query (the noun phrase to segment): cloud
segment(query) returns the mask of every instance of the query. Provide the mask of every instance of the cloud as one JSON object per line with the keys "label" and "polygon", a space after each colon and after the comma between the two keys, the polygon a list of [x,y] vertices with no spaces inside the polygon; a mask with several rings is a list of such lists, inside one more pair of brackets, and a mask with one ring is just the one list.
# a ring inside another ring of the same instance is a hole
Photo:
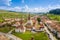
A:
{"label": "cloud", "polygon": [[48,10],[55,9],[56,9],[60,8],[60,5],[58,4],[56,5],[48,5]]}
{"label": "cloud", "polygon": [[5,10],[15,11],[20,12],[21,10],[21,8],[19,6],[15,7],[10,7],[0,6],[0,9]]}
{"label": "cloud", "polygon": [[11,1],[13,0],[0,0],[0,4],[3,4],[9,6],[11,5]]}
{"label": "cloud", "polygon": [[12,10],[19,11],[21,11],[21,9],[18,5],[17,7],[12,8]]}
{"label": "cloud", "polygon": [[26,5],[21,9],[24,9],[25,13],[26,11],[29,12],[29,8],[28,5]]}
{"label": "cloud", "polygon": [[50,5],[46,6],[48,7],[42,7],[42,6],[34,8],[29,8],[28,6],[28,11],[31,12],[47,12],[52,9],[56,9],[60,8],[60,5],[58,4],[56,5],[52,5],[54,6]]}
{"label": "cloud", "polygon": [[18,6],[14,7],[8,7],[0,6],[0,9],[9,10],[21,12],[47,12],[52,9],[60,8],[60,5],[55,5],[51,6],[53,5],[49,5],[46,7],[42,7],[42,6],[38,8],[39,7],[33,8],[31,8],[27,5],[26,5],[22,7]]}

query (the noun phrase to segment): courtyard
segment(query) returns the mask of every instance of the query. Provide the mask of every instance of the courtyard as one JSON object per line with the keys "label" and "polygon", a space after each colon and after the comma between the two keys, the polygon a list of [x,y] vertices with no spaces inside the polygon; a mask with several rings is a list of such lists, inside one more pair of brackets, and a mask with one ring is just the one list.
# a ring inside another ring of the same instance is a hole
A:
{"label": "courtyard", "polygon": [[25,33],[21,33],[13,32],[12,34],[22,39],[23,40],[31,40],[32,37],[34,40],[49,40],[48,35],[44,32],[33,33],[30,31],[26,31]]}

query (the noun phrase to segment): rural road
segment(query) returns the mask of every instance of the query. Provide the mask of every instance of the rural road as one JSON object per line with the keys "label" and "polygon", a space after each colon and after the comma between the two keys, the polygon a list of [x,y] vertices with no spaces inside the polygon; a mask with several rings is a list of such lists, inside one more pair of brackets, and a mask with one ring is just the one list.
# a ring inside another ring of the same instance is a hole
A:
{"label": "rural road", "polygon": [[[46,32],[47,33],[50,40],[58,40],[54,37],[56,36],[52,36],[54,35],[48,30],[49,25],[47,28],[44,24],[44,28]],[[40,17],[43,22],[44,22],[44,17]],[[46,19],[45,17],[46,21],[48,18]]]}
{"label": "rural road", "polygon": [[45,25],[44,28],[46,31],[50,39],[51,40],[57,40],[53,35],[48,29]]}

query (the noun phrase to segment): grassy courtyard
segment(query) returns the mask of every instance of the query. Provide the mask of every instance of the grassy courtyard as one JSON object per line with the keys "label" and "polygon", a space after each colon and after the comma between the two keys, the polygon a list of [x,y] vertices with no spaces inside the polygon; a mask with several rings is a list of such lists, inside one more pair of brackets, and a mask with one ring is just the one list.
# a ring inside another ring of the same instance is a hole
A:
{"label": "grassy courtyard", "polygon": [[45,32],[36,33],[34,34],[29,31],[24,32],[26,33],[18,33],[14,32],[13,34],[18,37],[24,40],[31,40],[31,36],[32,37],[35,39],[33,40],[49,40],[48,35],[47,37],[47,33],[46,35]]}
{"label": "grassy courtyard", "polygon": [[6,27],[1,27],[0,30],[0,32],[7,33],[15,27],[8,26],[4,26]]}

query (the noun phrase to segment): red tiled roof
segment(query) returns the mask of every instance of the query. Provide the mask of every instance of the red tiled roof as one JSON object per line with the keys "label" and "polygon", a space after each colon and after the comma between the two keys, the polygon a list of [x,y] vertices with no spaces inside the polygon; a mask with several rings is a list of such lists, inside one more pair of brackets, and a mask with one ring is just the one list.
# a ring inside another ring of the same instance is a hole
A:
{"label": "red tiled roof", "polygon": [[[53,20],[49,20],[53,22],[51,23],[47,23],[49,24],[51,28],[55,29],[60,32],[60,23],[58,23],[58,21]],[[42,16],[42,18],[43,22],[47,22],[48,21],[46,16]]]}

